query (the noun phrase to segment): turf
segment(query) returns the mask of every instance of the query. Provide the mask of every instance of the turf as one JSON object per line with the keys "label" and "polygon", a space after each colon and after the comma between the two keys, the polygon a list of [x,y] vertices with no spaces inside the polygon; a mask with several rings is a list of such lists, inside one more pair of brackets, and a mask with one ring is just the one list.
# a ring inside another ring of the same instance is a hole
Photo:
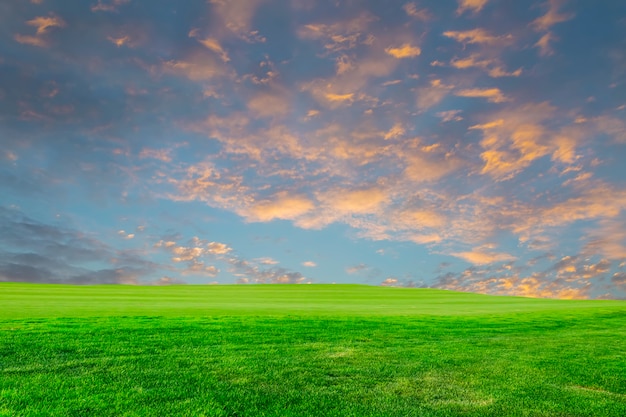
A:
{"label": "turf", "polygon": [[568,301],[489,296],[424,289],[395,289],[352,285],[252,286],[185,286],[157,287],[37,285],[0,283],[0,416],[501,416],[626,416],[626,303],[622,301]]}

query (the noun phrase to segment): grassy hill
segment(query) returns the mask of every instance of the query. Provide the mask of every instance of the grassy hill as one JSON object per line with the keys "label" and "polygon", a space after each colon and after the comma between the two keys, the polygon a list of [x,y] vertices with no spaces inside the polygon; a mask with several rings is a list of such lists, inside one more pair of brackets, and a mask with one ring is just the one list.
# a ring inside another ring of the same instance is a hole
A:
{"label": "grassy hill", "polygon": [[408,289],[345,285],[177,286],[162,287],[42,285],[7,283],[0,284],[0,416],[310,416],[626,416],[626,303],[622,301],[570,301],[488,296],[428,289]]}

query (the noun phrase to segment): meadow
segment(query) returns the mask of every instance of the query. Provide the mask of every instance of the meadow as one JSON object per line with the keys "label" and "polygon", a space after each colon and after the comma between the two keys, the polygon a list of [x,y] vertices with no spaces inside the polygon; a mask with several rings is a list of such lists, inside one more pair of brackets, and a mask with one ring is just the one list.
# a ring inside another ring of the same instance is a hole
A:
{"label": "meadow", "polygon": [[170,286],[166,287],[48,285],[0,283],[0,416],[500,416],[626,416],[626,301],[572,301],[490,296],[429,289],[408,289],[345,285]]}

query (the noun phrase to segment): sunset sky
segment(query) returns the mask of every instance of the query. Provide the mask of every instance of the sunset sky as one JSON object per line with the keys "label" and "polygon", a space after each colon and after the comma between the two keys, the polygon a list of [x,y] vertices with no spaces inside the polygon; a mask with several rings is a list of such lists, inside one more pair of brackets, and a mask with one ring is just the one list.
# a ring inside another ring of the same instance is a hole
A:
{"label": "sunset sky", "polygon": [[336,283],[429,287],[496,294],[568,298],[626,298],[626,2],[622,0],[551,0],[529,1],[481,0],[396,1],[224,0],[4,0],[0,4],[0,281],[97,284]]}

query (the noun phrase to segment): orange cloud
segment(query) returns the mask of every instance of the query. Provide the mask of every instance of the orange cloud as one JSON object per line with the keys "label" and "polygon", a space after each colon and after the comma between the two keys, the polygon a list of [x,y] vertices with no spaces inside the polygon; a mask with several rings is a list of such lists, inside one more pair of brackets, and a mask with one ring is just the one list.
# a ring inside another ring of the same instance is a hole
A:
{"label": "orange cloud", "polygon": [[40,35],[44,34],[49,30],[47,29],[57,27],[61,28],[65,27],[65,23],[59,16],[51,15],[46,17],[40,16],[26,22],[29,26],[34,26],[37,28],[36,35]]}
{"label": "orange cloud", "polygon": [[268,222],[276,219],[293,220],[311,211],[314,207],[313,201],[301,195],[292,195],[285,191],[276,194],[272,198],[252,203],[250,207],[242,213],[249,221]]}
{"label": "orange cloud", "polygon": [[454,256],[465,260],[470,263],[477,265],[485,265],[490,264],[496,262],[502,262],[513,261],[518,258],[506,253],[498,253],[477,248],[471,251],[452,253],[450,254]]}
{"label": "orange cloud", "polygon": [[421,50],[419,47],[411,45],[407,43],[397,47],[390,47],[385,49],[386,53],[394,57],[399,59],[406,58],[411,58],[419,56],[421,54]]}
{"label": "orange cloud", "polygon": [[476,88],[472,89],[467,89],[458,91],[454,94],[461,97],[478,98],[486,98],[490,102],[496,103],[500,103],[510,101],[498,88],[489,88],[485,89]]}
{"label": "orange cloud", "polygon": [[454,67],[460,69],[464,69],[476,67],[485,70],[491,77],[496,78],[508,76],[512,76],[516,77],[521,75],[522,69],[518,69],[512,72],[509,72],[502,68],[502,66],[498,59],[481,59],[478,54],[473,54],[468,57],[460,59],[458,58],[452,60],[450,64]]}
{"label": "orange cloud", "polygon": [[329,101],[334,102],[351,102],[353,101],[354,93],[342,94],[326,93],[325,96]]}
{"label": "orange cloud", "polygon": [[539,49],[539,54],[542,56],[548,56],[554,53],[551,43],[557,39],[551,32],[547,32],[540,38],[538,42],[533,45]]}
{"label": "orange cloud", "polygon": [[126,36],[119,37],[117,38],[109,36],[109,37],[106,38],[118,47],[120,47],[126,44],[130,41],[130,37]]}
{"label": "orange cloud", "polygon": [[402,136],[405,134],[405,130],[402,124],[396,123],[384,136],[384,140],[389,140],[398,137]]}
{"label": "orange cloud", "polygon": [[376,212],[379,208],[386,200],[387,196],[381,189],[375,188],[367,188],[365,189],[352,190],[348,189],[335,189],[327,192],[321,193],[317,196],[319,200],[329,207],[333,213],[340,216],[347,214],[363,214]]}
{"label": "orange cloud", "polygon": [[18,43],[41,47],[45,47],[49,44],[48,43],[47,41],[39,37],[35,36],[23,35],[17,34],[13,36],[15,37],[14,38]]}
{"label": "orange cloud", "polygon": [[494,44],[507,43],[513,39],[512,35],[492,36],[485,30],[481,28],[464,31],[447,31],[442,34],[445,36],[451,38],[461,43],[478,44]]}
{"label": "orange cloud", "polygon": [[228,54],[222,47],[218,40],[214,38],[207,38],[203,39],[199,38],[197,28],[190,31],[188,36],[197,39],[199,43],[206,47],[208,49],[217,54],[221,58],[223,62],[229,62],[230,60]]}
{"label": "orange cloud", "polygon": [[531,24],[536,30],[541,31],[546,31],[550,29],[553,25],[567,21],[572,19],[575,15],[572,13],[561,13],[560,10],[561,6],[566,2],[563,0],[547,0],[548,9],[546,14],[534,20]]}

